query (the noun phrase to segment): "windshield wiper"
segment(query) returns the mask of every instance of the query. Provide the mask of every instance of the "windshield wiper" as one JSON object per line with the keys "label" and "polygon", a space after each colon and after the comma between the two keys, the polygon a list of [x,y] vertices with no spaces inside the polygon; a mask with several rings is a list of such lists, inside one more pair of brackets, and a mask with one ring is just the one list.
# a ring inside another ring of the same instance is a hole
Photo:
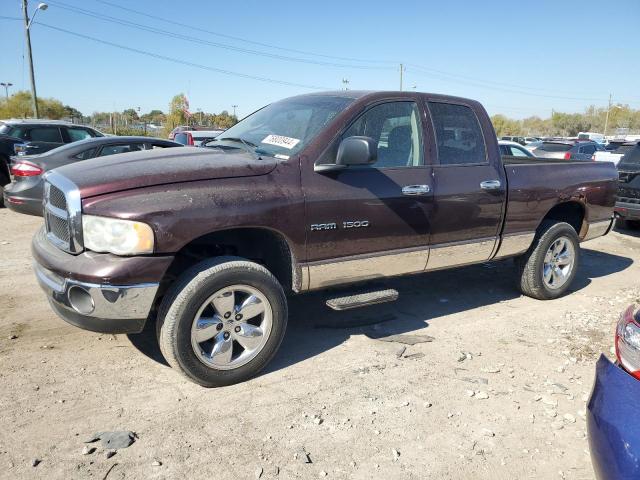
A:
{"label": "windshield wiper", "polygon": [[225,141],[242,143],[245,148],[245,150],[252,154],[257,160],[261,160],[261,155],[257,154],[255,150],[258,146],[251,142],[239,137],[225,137],[221,138],[216,138],[212,141]]}

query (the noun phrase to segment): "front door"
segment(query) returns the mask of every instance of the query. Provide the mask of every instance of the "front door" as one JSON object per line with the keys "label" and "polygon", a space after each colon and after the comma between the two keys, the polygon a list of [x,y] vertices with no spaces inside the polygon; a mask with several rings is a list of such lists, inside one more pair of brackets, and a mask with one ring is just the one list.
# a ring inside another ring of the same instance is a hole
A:
{"label": "front door", "polygon": [[504,170],[498,154],[490,155],[487,150],[481,125],[473,109],[469,105],[428,101],[439,160],[434,167],[434,197],[435,206],[431,228],[431,250],[427,270],[435,269],[484,261],[491,257],[498,239],[506,196],[506,182]]}
{"label": "front door", "polygon": [[343,171],[315,172],[312,164],[303,167],[303,185],[306,205],[309,287],[314,288],[424,270],[427,261],[433,193],[431,166],[425,162],[424,145],[424,110],[414,101],[395,101],[373,105],[355,119],[341,137],[366,136],[373,138],[377,145],[377,162],[371,166],[350,167]]}

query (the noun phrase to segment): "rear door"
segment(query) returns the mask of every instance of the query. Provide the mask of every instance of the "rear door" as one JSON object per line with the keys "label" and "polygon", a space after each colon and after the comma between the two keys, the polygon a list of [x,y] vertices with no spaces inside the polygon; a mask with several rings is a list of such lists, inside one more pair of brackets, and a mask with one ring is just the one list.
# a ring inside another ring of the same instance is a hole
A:
{"label": "rear door", "polygon": [[472,105],[432,100],[428,104],[434,132],[438,160],[434,166],[434,209],[431,218],[431,246],[428,269],[433,269],[482,261],[490,258],[497,242],[506,198],[506,182],[504,170],[494,142],[486,146],[485,137],[494,134],[486,114],[482,113],[482,125]]}
{"label": "rear door", "polygon": [[432,201],[432,168],[424,153],[424,137],[425,113],[419,101],[382,101],[368,107],[354,119],[336,141],[329,155],[334,157],[325,163],[335,162],[335,153],[340,140],[352,136],[369,136],[376,142],[378,158],[376,164],[365,166],[352,166],[340,171],[315,172],[311,163],[303,170],[303,185],[307,214],[307,253],[311,288],[366,279],[423,271],[427,263]]}

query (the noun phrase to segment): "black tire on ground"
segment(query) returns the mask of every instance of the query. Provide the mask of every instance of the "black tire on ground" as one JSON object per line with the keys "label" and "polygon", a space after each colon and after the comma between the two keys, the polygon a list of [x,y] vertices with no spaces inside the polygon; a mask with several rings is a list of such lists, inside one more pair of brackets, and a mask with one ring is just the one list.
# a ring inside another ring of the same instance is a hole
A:
{"label": "black tire on ground", "polygon": [[4,208],[4,199],[3,195],[4,189],[5,186],[10,183],[4,176],[1,172],[0,174],[0,208]]}
{"label": "black tire on ground", "polygon": [[[276,353],[282,341],[286,328],[288,311],[286,298],[282,287],[275,277],[263,266],[238,257],[219,257],[204,261],[184,272],[168,290],[162,301],[157,318],[157,330],[160,347],[164,357],[171,366],[192,381],[206,387],[216,387],[230,385],[244,381],[254,376],[266,366]],[[205,364],[197,355],[191,343],[191,331],[196,314],[208,298],[221,289],[238,284],[246,285],[256,289],[264,295],[270,304],[272,315],[271,332],[263,347],[255,357],[247,363],[229,370],[216,369]]]}
{"label": "black tire on ground", "polygon": [[628,220],[622,217],[618,217],[617,219],[616,217],[616,223],[615,225],[617,229],[626,229],[631,230],[631,229],[635,230],[640,228],[640,221],[636,220]]}
{"label": "black tire on ground", "polygon": [[[524,295],[541,300],[547,300],[560,297],[569,287],[575,277],[579,264],[580,249],[578,236],[573,227],[567,223],[554,221],[545,221],[540,227],[532,245],[527,252],[517,259],[516,263],[519,275],[519,288]],[[544,262],[547,252],[553,243],[561,237],[565,238],[573,245],[574,255],[573,264],[567,279],[563,285],[557,288],[551,288],[544,282]]]}

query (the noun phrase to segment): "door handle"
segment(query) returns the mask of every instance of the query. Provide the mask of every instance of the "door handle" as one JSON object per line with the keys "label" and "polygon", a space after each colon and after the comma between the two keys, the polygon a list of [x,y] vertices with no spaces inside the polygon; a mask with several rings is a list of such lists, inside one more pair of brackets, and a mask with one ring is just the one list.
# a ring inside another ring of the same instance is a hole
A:
{"label": "door handle", "polygon": [[501,184],[500,180],[485,180],[487,181],[482,181],[480,184],[481,189],[486,190],[495,190],[500,189],[501,185]]}
{"label": "door handle", "polygon": [[424,195],[430,193],[430,187],[427,185],[410,185],[402,188],[402,194],[405,195],[411,196]]}

